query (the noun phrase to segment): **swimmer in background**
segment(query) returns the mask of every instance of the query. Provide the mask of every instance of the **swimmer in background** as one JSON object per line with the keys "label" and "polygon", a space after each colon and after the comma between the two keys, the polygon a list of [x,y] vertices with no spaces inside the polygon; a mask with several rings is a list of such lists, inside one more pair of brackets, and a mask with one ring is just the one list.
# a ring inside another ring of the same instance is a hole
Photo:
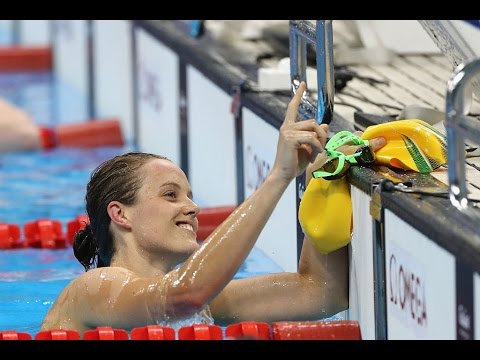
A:
{"label": "swimmer in background", "polygon": [[4,99],[0,99],[0,153],[23,151],[35,151],[52,149],[58,146],[69,147],[124,146],[124,141],[120,122],[116,119],[110,118],[83,121],[65,124],[60,124],[54,127],[44,127],[37,125],[29,113]]}
{"label": "swimmer in background", "polygon": [[[72,280],[60,294],[43,321],[41,330],[68,329],[82,332],[101,326],[128,329],[155,324],[177,328],[197,323],[225,325],[249,320],[267,322],[294,320],[315,320],[332,316],[348,308],[348,253],[347,246],[322,256],[308,240],[304,241],[298,271],[268,274],[241,279],[232,280],[254,246],[258,237],[281,197],[293,179],[307,170],[307,181],[311,178],[310,174],[320,163],[329,125],[318,125],[314,120],[296,121],[299,103],[307,85],[302,83],[288,106],[284,122],[280,129],[275,162],[263,184],[248,198],[199,246],[196,236],[199,208],[194,202],[191,187],[183,171],[171,161],[161,156],[145,153],[128,153],[104,162],[93,173],[87,186],[86,209],[91,223],[77,233],[73,244],[75,256],[86,269],[85,273]],[[371,141],[370,145],[374,151],[384,145],[384,139],[378,138]]]}
{"label": "swimmer in background", "polygon": [[30,150],[40,150],[42,147],[41,137],[39,135],[39,127],[33,120],[28,113],[3,99],[0,99],[0,152]]}

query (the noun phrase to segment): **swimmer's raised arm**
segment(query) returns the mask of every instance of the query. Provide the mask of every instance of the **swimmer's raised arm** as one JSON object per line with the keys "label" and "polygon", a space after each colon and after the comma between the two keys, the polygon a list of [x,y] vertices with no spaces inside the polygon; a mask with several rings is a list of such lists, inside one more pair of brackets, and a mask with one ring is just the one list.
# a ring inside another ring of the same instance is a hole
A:
{"label": "swimmer's raised arm", "polygon": [[303,82],[288,106],[284,122],[280,129],[275,161],[271,171],[262,185],[248,198],[205,240],[201,248],[192,256],[177,270],[179,279],[183,279],[191,294],[195,294],[198,305],[202,306],[214,299],[231,280],[248,255],[282,195],[292,180],[304,172],[307,165],[322,151],[325,144],[327,125],[320,126],[313,120],[297,122],[297,113],[301,98],[306,88]]}

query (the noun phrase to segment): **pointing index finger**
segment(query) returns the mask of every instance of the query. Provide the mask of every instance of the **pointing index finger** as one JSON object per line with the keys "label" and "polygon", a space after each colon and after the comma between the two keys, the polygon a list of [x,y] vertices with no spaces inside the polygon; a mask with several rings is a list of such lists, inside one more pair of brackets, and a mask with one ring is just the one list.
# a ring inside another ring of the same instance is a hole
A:
{"label": "pointing index finger", "polygon": [[285,122],[289,122],[292,123],[296,122],[297,115],[299,104],[300,106],[301,99],[306,89],[306,84],[303,80],[297,89],[297,90],[294,96],[289,103],[287,109],[285,118]]}

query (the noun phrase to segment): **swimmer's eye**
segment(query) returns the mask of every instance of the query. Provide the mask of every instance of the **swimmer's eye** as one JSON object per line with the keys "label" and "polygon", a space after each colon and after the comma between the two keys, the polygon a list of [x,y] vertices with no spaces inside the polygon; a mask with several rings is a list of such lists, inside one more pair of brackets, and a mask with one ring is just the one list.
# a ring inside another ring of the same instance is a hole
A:
{"label": "swimmer's eye", "polygon": [[165,196],[170,197],[174,199],[176,199],[176,192],[172,191],[170,192],[165,193]]}

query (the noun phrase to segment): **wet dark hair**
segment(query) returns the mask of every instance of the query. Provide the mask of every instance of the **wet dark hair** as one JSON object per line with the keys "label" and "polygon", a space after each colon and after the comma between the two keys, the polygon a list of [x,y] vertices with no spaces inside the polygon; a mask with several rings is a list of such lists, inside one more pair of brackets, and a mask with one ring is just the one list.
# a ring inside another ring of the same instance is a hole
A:
{"label": "wet dark hair", "polygon": [[130,152],[115,157],[100,164],[92,173],[87,186],[85,199],[86,211],[91,223],[76,233],[73,245],[74,255],[87,271],[92,268],[109,266],[111,261],[114,250],[113,240],[109,228],[111,220],[107,212],[107,205],[114,200],[126,205],[131,205],[135,203],[138,190],[142,185],[142,177],[139,173],[139,169],[152,159],[161,159],[171,161],[164,156],[141,152]]}

